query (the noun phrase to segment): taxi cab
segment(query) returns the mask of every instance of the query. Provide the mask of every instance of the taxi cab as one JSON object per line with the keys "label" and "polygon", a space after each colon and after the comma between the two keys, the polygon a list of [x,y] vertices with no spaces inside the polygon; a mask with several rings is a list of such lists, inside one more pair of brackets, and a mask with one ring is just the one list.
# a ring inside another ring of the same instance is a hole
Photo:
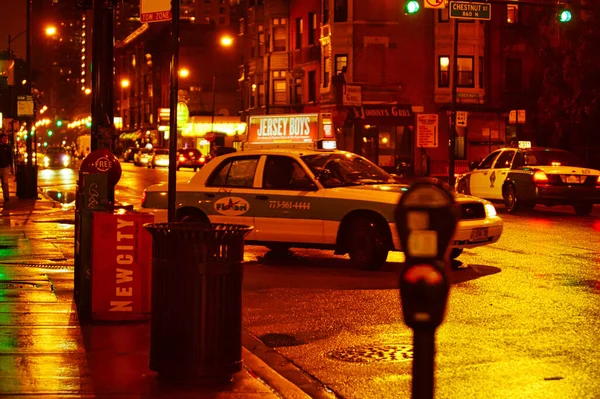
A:
{"label": "taxi cab", "polygon": [[[214,158],[189,181],[177,183],[177,220],[186,221],[245,224],[255,226],[245,241],[249,244],[263,245],[275,250],[297,247],[302,248],[333,249],[336,254],[349,254],[352,261],[361,268],[377,269],[386,261],[389,250],[401,250],[394,215],[399,199],[408,186],[396,183],[395,178],[362,156],[334,149],[335,142],[318,115],[310,114],[309,119],[302,122],[291,119],[306,117],[301,115],[251,117],[248,131],[249,144],[241,151]],[[458,194],[456,201],[462,216],[452,246],[452,257],[458,257],[464,248],[471,248],[496,242],[502,233],[503,222],[496,214],[494,206],[486,200]],[[159,184],[147,188],[144,193],[142,207],[155,214],[157,220],[165,220],[167,209],[167,184]],[[284,130],[284,126],[296,126],[295,130]],[[282,117],[289,118],[285,122],[273,120]]]}
{"label": "taxi cab", "polygon": [[579,159],[572,152],[551,148],[530,147],[528,142],[519,142],[520,148],[502,148],[491,153],[477,166],[471,171],[460,176],[456,182],[456,192],[467,194],[498,202],[503,201],[508,212],[514,213],[524,209],[531,209],[539,203],[546,206],[563,205],[572,205],[577,215],[585,216],[592,212],[594,204],[600,203],[600,171],[583,167]]}

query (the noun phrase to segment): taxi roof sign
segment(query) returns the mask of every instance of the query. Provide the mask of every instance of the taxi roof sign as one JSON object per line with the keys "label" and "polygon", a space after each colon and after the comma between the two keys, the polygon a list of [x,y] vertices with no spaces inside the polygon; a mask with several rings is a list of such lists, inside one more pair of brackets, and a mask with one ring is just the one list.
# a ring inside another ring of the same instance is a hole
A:
{"label": "taxi roof sign", "polygon": [[247,141],[244,145],[253,147],[302,148],[313,149],[319,147],[319,141],[325,139],[329,142],[324,146],[330,148],[332,147],[331,141],[335,141],[331,116],[330,114],[287,114],[265,115],[255,115],[250,117],[247,127]]}

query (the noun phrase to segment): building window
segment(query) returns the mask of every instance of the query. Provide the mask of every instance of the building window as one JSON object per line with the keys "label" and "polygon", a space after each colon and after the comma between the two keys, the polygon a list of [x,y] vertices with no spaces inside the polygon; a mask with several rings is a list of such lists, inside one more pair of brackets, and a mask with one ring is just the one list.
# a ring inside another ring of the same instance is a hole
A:
{"label": "building window", "polygon": [[334,0],[334,22],[347,22],[348,18],[348,0]]}
{"label": "building window", "polygon": [[484,69],[485,71],[484,62],[484,57],[480,56],[479,59],[479,69],[478,73],[479,81],[479,86],[480,88],[484,88],[485,86],[485,80]]}
{"label": "building window", "polygon": [[522,60],[517,58],[507,58],[505,66],[505,86],[506,90],[511,91],[518,91],[522,90],[523,83],[522,74]]}
{"label": "building window", "polygon": [[322,15],[323,25],[325,25],[329,23],[329,1],[331,0],[322,0]]}
{"label": "building window", "polygon": [[450,60],[448,56],[439,56],[438,61],[438,87],[445,88],[449,87],[450,80],[449,77],[449,68]]}
{"label": "building window", "polygon": [[331,62],[329,54],[329,45],[325,46],[323,46],[323,76],[322,87],[325,88],[329,87],[329,83],[331,75]]}
{"label": "building window", "polygon": [[316,71],[309,71],[308,74],[308,102],[316,102],[317,85],[316,78]]}
{"label": "building window", "polygon": [[273,81],[273,103],[276,104],[284,104],[286,103],[287,93],[287,87],[286,80],[284,79],[278,79]]}
{"label": "building window", "polygon": [[508,4],[506,7],[506,23],[509,24],[517,24],[520,22],[519,13],[519,6],[515,4]]}
{"label": "building window", "polygon": [[287,43],[287,35],[286,22],[287,22],[285,18],[276,18],[272,20],[273,30],[273,51],[287,51],[286,41]]}
{"label": "building window", "polygon": [[263,56],[265,52],[266,43],[265,38],[264,26],[259,24],[257,29],[258,31],[257,39],[256,43],[258,47],[258,54],[259,56]]}
{"label": "building window", "polygon": [[448,22],[449,20],[449,9],[447,8],[443,8],[439,10],[438,11],[438,22],[442,23],[444,22]]}
{"label": "building window", "polygon": [[317,17],[316,13],[309,13],[308,16],[308,45],[313,45],[315,44],[315,40],[317,37]]}
{"label": "building window", "polygon": [[345,66],[346,68],[348,64],[348,57],[345,53],[344,55],[335,55],[335,74],[338,75],[342,73]]}
{"label": "building window", "polygon": [[474,87],[474,56],[458,56],[457,63],[458,74],[457,87]]}
{"label": "building window", "polygon": [[225,14],[225,9],[224,7],[220,7],[219,10],[219,14]]}
{"label": "building window", "polygon": [[302,79],[295,79],[294,90],[294,103],[297,104],[302,104],[303,102],[303,90]]}
{"label": "building window", "polygon": [[258,87],[258,106],[263,106],[261,105],[265,104],[265,88],[264,84],[259,84]]}
{"label": "building window", "polygon": [[302,44],[303,24],[303,19],[301,18],[296,18],[296,30],[295,47],[296,49],[300,49],[302,48]]}

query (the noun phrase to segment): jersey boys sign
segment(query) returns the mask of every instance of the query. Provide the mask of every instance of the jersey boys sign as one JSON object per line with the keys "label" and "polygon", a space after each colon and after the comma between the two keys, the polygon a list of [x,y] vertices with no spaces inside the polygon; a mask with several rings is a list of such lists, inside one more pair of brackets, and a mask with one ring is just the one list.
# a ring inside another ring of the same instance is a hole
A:
{"label": "jersey boys sign", "polygon": [[248,137],[248,141],[255,144],[262,143],[266,144],[271,143],[311,143],[317,140],[319,133],[319,119],[318,114],[294,114],[290,115],[254,116],[249,118]]}

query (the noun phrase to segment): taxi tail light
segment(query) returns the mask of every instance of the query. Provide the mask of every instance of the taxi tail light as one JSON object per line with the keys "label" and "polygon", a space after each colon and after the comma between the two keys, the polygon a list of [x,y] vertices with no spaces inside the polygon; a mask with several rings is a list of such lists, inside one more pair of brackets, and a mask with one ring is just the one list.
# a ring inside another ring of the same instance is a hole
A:
{"label": "taxi tail light", "polygon": [[144,207],[145,207],[145,204],[147,195],[147,191],[145,190],[144,189],[142,196],[141,206]]}
{"label": "taxi tail light", "polygon": [[539,184],[547,184],[549,181],[548,177],[543,171],[539,170],[534,173],[533,178],[534,183]]}
{"label": "taxi tail light", "polygon": [[204,163],[206,160],[207,159],[203,156],[202,155],[199,159],[199,162]]}
{"label": "taxi tail light", "polygon": [[185,160],[185,157],[182,155],[179,156],[179,161],[182,162],[186,161]]}
{"label": "taxi tail light", "polygon": [[600,175],[599,175],[596,180],[596,186],[599,187],[600,187]]}

